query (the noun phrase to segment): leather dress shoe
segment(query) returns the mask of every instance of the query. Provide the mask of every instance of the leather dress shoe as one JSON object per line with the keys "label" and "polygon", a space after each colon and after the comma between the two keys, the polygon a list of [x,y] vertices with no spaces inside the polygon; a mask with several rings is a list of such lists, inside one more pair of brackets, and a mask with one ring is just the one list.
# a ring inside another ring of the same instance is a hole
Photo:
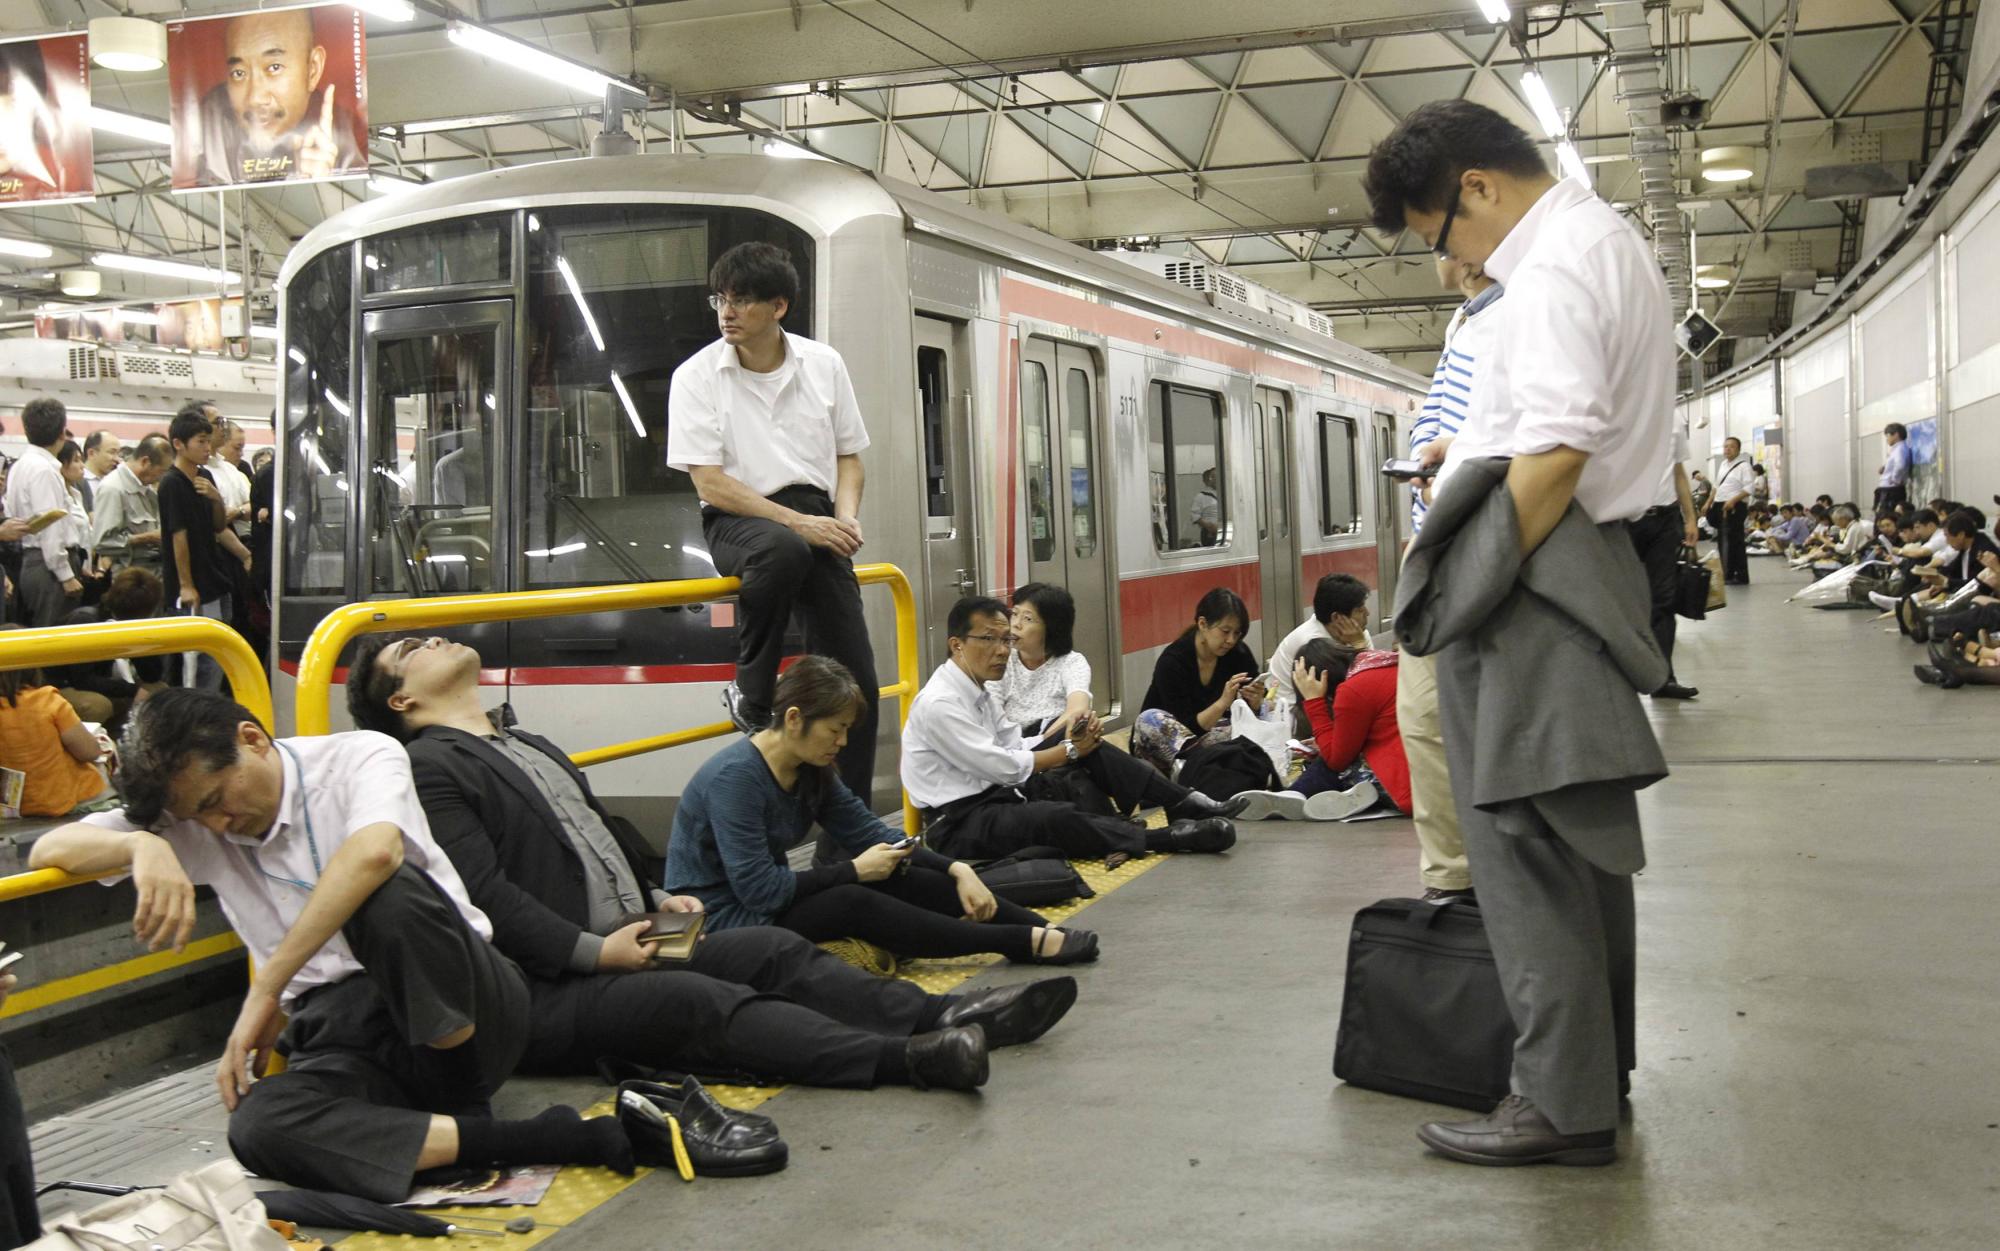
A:
{"label": "leather dress shoe", "polygon": [[691,1076],[676,1084],[629,1080],[620,1084],[616,1114],[632,1143],[638,1164],[670,1168],[676,1165],[667,1117],[673,1116],[680,1124],[682,1140],[696,1175],[724,1177],[761,1175],[782,1170],[788,1162],[788,1149],[770,1117],[725,1108]]}
{"label": "leather dress shoe", "polygon": [[989,1075],[987,1040],[979,1023],[938,1030],[911,1037],[907,1043],[906,1062],[911,1085],[920,1090],[936,1088],[970,1091],[984,1085]]}
{"label": "leather dress shoe", "polygon": [[1221,818],[1205,818],[1199,820],[1177,821],[1170,824],[1166,831],[1173,845],[1173,850],[1179,852],[1218,853],[1232,848],[1236,841],[1236,833],[1232,822]]}
{"label": "leather dress shoe", "polygon": [[1519,1095],[1509,1095],[1484,1119],[1454,1123],[1428,1122],[1418,1130],[1419,1139],[1437,1153],[1460,1162],[1490,1166],[1513,1166],[1546,1163],[1580,1166],[1610,1165],[1616,1158],[1616,1130],[1576,1134],[1561,1134],[1530,1101]]}
{"label": "leather dress shoe", "polygon": [[770,718],[768,711],[760,712],[751,705],[748,699],[737,685],[733,682],[726,685],[720,695],[730,721],[743,734],[752,735],[769,726]]}
{"label": "leather dress shoe", "polygon": [[1032,1042],[1053,1027],[1075,1003],[1079,991],[1074,977],[1060,976],[969,993],[961,997],[937,1019],[938,1028],[945,1029],[978,1024],[983,1030],[989,1048]]}
{"label": "leather dress shoe", "polygon": [[1943,689],[1956,689],[1964,685],[1964,678],[1951,670],[1933,665],[1918,665],[1913,668],[1914,675],[1921,683],[1938,686]]}
{"label": "leather dress shoe", "polygon": [[1240,795],[1225,801],[1218,801],[1199,791],[1190,791],[1185,797],[1173,804],[1165,807],[1164,811],[1170,820],[1194,820],[1208,818],[1231,818],[1242,812],[1249,802],[1248,797]]}
{"label": "leather dress shoe", "polygon": [[1670,681],[1652,693],[1652,698],[1659,699],[1689,700],[1698,697],[1698,689],[1676,682]]}
{"label": "leather dress shoe", "polygon": [[1476,891],[1472,888],[1464,888],[1460,889],[1432,887],[1425,889],[1420,898],[1425,902],[1437,902],[1445,900],[1461,898],[1472,904],[1477,904]]}

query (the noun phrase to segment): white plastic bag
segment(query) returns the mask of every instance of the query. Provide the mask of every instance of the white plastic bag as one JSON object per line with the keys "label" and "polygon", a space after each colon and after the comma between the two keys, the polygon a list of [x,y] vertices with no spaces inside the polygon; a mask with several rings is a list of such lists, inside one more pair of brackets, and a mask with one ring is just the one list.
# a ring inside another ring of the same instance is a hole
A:
{"label": "white plastic bag", "polygon": [[1231,710],[1231,738],[1250,738],[1266,752],[1278,777],[1283,780],[1288,775],[1289,761],[1289,720],[1267,720],[1262,718],[1240,697],[1233,704]]}

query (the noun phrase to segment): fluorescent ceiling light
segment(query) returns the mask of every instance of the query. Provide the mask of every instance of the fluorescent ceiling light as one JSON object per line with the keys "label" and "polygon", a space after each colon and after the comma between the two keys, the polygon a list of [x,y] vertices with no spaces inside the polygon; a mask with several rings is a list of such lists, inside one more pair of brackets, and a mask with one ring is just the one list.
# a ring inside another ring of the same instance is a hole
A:
{"label": "fluorescent ceiling light", "polygon": [[590,336],[597,350],[601,352],[605,351],[605,343],[597,323],[585,299],[566,257],[558,255],[557,266],[580,312]]}
{"label": "fluorescent ceiling light", "polygon": [[639,438],[644,439],[648,437],[644,424],[624,383],[616,371],[610,371],[610,379],[614,389],[619,397],[632,424]]}
{"label": "fluorescent ceiling light", "polygon": [[53,256],[53,249],[45,245],[33,241],[4,238],[0,238],[0,254],[39,259],[46,259]]}
{"label": "fluorescent ceiling light", "polygon": [[1724,183],[1747,181],[1754,176],[1754,155],[1750,148],[1742,146],[1723,146],[1703,150],[1701,154],[1702,176],[1706,181]]}
{"label": "fluorescent ceiling light", "polygon": [[631,83],[482,27],[454,20],[447,25],[448,39],[461,47],[514,68],[558,83],[580,94],[600,99],[613,87],[643,97],[646,90]]}
{"label": "fluorescent ceiling light", "polygon": [[161,320],[158,314],[147,310],[131,308],[119,308],[115,311],[119,320],[127,324],[151,326],[158,326]]}
{"label": "fluorescent ceiling light", "polygon": [[[352,418],[352,411],[350,405],[328,388],[323,388],[323,396],[339,415],[345,418]],[[315,456],[319,456],[316,449]]]}
{"label": "fluorescent ceiling light", "polygon": [[1505,25],[1511,20],[1511,12],[1506,0],[1478,0],[1478,5],[1482,14],[1489,21],[1497,25]]}
{"label": "fluorescent ceiling light", "polygon": [[585,550],[588,545],[581,541],[567,543],[548,549],[530,549],[523,552],[524,556],[531,558],[546,558],[565,555]]}
{"label": "fluorescent ceiling light", "polygon": [[236,272],[151,257],[142,257],[108,253],[100,253],[92,257],[91,264],[98,267],[180,279],[191,282],[224,285],[237,285],[242,280]]}
{"label": "fluorescent ceiling light", "polygon": [[819,154],[795,143],[782,140],[771,140],[764,144],[762,150],[764,155],[776,158],[791,159],[826,159]]}
{"label": "fluorescent ceiling light", "polygon": [[1729,287],[1733,281],[1727,266],[1721,265],[1702,265],[1695,270],[1694,284],[1697,288],[1713,290]]}
{"label": "fluorescent ceiling light", "polygon": [[1555,146],[1559,166],[1564,177],[1577,179],[1589,182],[1589,173],[1587,167],[1573,145],[1566,141],[1560,141]]}
{"label": "fluorescent ceiling light", "polygon": [[1521,86],[1526,99],[1547,136],[1551,138],[1562,138],[1566,133],[1566,128],[1545,81],[1537,71],[1529,70],[1522,75]]}
{"label": "fluorescent ceiling light", "polygon": [[160,69],[166,58],[166,29],[160,23],[142,18],[123,16],[109,16],[90,19],[88,30],[91,60],[100,67],[117,72],[142,72]]}
{"label": "fluorescent ceiling light", "polygon": [[117,134],[162,146],[170,145],[172,138],[172,128],[165,122],[92,105],[89,112],[90,125],[95,129]]}
{"label": "fluorescent ceiling light", "polygon": [[344,0],[348,6],[390,22],[408,22],[416,16],[414,6],[407,0]]}
{"label": "fluorescent ceiling light", "polygon": [[308,359],[296,346],[288,348],[287,356],[290,360],[301,367],[306,367],[309,363]]}

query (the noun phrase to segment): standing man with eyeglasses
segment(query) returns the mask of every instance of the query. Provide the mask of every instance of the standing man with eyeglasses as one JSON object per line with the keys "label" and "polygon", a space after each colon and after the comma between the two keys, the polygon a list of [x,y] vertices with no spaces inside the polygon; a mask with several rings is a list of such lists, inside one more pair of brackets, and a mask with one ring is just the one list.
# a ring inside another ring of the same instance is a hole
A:
{"label": "standing man with eyeglasses", "polygon": [[851,559],[865,542],[858,517],[865,480],[860,454],[870,443],[846,366],[837,351],[821,343],[784,332],[781,323],[798,299],[799,277],[784,249],[755,241],[730,248],[711,267],[709,304],[716,310],[721,337],[677,368],[669,387],[668,466],[689,473],[701,498],[704,532],[718,574],[739,577],[737,678],[723,693],[731,720],[746,734],[767,726],[785,632],[794,612],[803,620],[807,651],[835,658],[847,667],[868,697],[838,761],[842,780],[864,801],[872,797],[879,681]]}

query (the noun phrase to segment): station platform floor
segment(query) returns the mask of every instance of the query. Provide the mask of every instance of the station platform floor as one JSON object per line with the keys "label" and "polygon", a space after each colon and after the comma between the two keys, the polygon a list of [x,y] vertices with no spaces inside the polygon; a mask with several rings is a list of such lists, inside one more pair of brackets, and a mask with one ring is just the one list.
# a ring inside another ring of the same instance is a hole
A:
{"label": "station platform floor", "polygon": [[[1172,857],[1094,902],[1073,922],[1101,933],[1103,960],[1076,970],[1083,994],[1069,1017],[1038,1044],[996,1052],[982,1093],[786,1089],[763,1105],[791,1143],[791,1167],[769,1178],[683,1182],[657,1171],[562,1213],[550,1243],[602,1251],[648,1251],[669,1244],[788,1249],[1220,1247],[1759,1248],[1993,1247],[2000,1224],[2000,927],[1991,920],[2000,885],[1993,821],[2000,695],[1983,688],[1943,693],[1911,679],[1920,651],[1863,614],[1783,604],[1802,578],[1761,560],[1726,610],[1682,629],[1677,668],[1701,699],[1650,707],[1674,775],[1643,795],[1650,863],[1639,879],[1639,1064],[1619,1161],[1606,1169],[1477,1169],[1430,1156],[1413,1136],[1419,1122],[1460,1112],[1342,1086],[1329,1073],[1350,917],[1373,899],[1418,893],[1415,839],[1408,822],[1246,825],[1232,854]],[[207,1066],[187,1075],[185,1101],[156,1091],[160,1114],[188,1119],[142,1163],[125,1143],[125,1171],[191,1166],[220,1143]],[[509,1084],[500,1112],[603,1098],[601,1085],[537,1080]],[[1026,979],[1034,971],[1001,965],[985,981]]]}

